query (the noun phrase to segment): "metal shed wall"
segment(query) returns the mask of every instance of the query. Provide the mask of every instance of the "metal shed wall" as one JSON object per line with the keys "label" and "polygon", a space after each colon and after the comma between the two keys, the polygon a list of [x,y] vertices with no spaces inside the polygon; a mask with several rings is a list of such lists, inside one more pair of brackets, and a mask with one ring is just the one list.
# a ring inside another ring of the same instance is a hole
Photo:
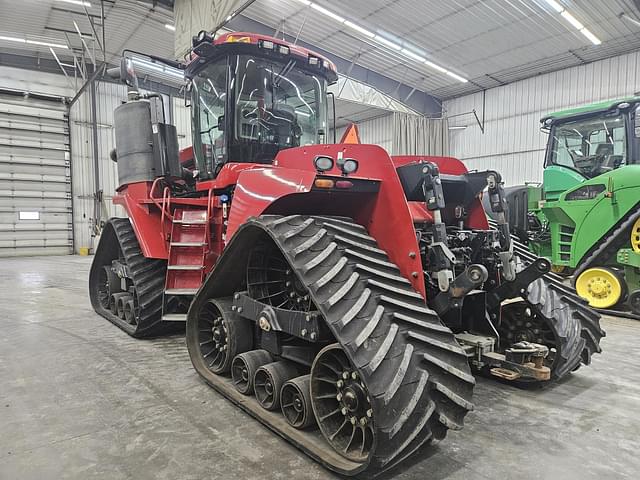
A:
{"label": "metal shed wall", "polygon": [[72,252],[72,213],[68,111],[64,100],[69,93],[64,80],[60,82],[56,75],[42,75],[26,76],[19,70],[0,66],[0,257],[13,256],[67,254]]}
{"label": "metal shed wall", "polygon": [[[501,172],[507,185],[541,181],[545,145],[548,137],[539,130],[541,117],[550,112],[603,100],[624,97],[640,90],[640,52],[628,54],[535,77],[486,91],[485,122],[485,134],[483,134],[470,113],[450,118],[450,126],[468,126],[463,130],[451,130],[450,135],[451,154],[463,160],[470,169],[495,169]],[[483,104],[482,92],[443,102],[447,116],[459,115],[474,109],[482,116]]]}

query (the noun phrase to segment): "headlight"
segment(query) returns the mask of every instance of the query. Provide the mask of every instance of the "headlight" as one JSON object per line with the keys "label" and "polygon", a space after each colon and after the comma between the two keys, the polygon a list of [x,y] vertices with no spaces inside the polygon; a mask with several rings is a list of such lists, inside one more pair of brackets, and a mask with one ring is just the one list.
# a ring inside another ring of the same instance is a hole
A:
{"label": "headlight", "polygon": [[314,162],[315,168],[319,171],[323,172],[332,169],[334,164],[333,159],[333,158],[326,156],[317,156],[314,160]]}
{"label": "headlight", "polygon": [[354,172],[358,169],[358,162],[354,159],[345,159],[342,164],[342,171],[346,174],[350,174]]}

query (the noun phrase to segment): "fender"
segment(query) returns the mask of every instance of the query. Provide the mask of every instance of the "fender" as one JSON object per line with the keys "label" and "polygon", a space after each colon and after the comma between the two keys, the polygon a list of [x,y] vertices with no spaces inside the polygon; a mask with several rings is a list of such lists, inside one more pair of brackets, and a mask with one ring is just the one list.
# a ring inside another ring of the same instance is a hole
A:
{"label": "fender", "polygon": [[[335,145],[315,145],[284,150],[278,153],[272,168],[244,171],[239,175],[230,215],[227,233],[229,239],[249,217],[269,213],[276,213],[272,207],[287,196],[295,202],[288,202],[288,211],[278,210],[277,214],[305,214],[304,207],[312,202],[317,205],[318,200],[313,194],[312,186],[317,173],[314,166],[314,159],[319,155],[330,156],[334,161],[334,167],[321,175],[335,176],[339,179],[365,179],[379,182],[379,190],[373,197],[354,194],[346,201],[339,197],[323,198],[322,202],[331,206],[331,214],[349,216],[365,227],[417,291],[427,298],[419,248],[411,214],[393,162],[385,150],[375,145],[339,144]],[[355,159],[360,165],[355,173],[344,176],[337,165],[338,153],[343,157]]]}

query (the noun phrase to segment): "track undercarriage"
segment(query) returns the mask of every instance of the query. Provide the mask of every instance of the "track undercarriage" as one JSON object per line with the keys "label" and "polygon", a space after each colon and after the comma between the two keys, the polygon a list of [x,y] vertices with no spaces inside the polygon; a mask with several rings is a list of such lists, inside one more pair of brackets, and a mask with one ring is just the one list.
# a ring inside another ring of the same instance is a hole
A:
{"label": "track undercarriage", "polygon": [[[443,438],[448,429],[461,429],[465,415],[472,409],[471,396],[474,382],[470,367],[507,380],[536,381],[560,378],[589,360],[602,334],[597,317],[571,292],[544,275],[549,267],[524,256],[518,260],[520,280],[501,288],[487,280],[468,297],[467,308],[445,308],[437,300],[427,305],[363,227],[344,218],[312,217],[297,215],[287,217],[267,216],[251,220],[237,233],[190,308],[187,324],[187,344],[195,369],[211,386],[329,468],[342,474],[376,473],[386,470],[431,440]],[[482,304],[483,318],[475,318],[468,312],[480,309]],[[238,252],[250,252],[240,264]],[[472,319],[459,324],[459,318]],[[489,231],[474,234],[492,235]]]}

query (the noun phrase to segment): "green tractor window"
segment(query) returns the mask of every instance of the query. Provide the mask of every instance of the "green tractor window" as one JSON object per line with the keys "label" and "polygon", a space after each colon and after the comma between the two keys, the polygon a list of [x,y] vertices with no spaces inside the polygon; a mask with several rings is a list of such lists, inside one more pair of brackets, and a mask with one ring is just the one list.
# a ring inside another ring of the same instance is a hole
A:
{"label": "green tractor window", "polygon": [[588,179],[627,164],[627,150],[624,119],[622,115],[608,116],[603,116],[574,121],[556,125],[552,131],[553,139],[552,150],[549,164],[565,166],[578,171]]}

